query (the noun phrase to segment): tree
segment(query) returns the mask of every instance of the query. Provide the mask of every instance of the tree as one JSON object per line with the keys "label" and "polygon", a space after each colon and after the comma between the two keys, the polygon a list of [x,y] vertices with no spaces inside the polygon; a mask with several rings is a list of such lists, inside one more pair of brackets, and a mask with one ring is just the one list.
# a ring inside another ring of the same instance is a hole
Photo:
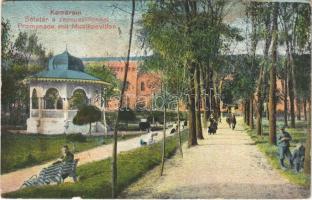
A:
{"label": "tree", "polygon": [[276,73],[277,55],[278,35],[278,21],[279,3],[274,3],[273,8],[273,12],[272,39],[272,63],[270,69],[270,79],[269,100],[269,140],[270,144],[276,144]]}
{"label": "tree", "polygon": [[[254,62],[256,58],[255,51],[259,40],[264,40],[263,59],[262,57],[260,63],[258,62],[260,66],[258,77],[256,77],[257,81],[255,92],[257,97],[256,102],[256,129],[257,135],[262,135],[262,124],[263,104],[265,92],[263,85],[266,83],[265,78],[266,67],[268,64],[269,57],[268,56],[270,46],[272,37],[271,25],[272,9],[271,3],[250,2],[246,7],[246,11],[247,15],[250,19],[252,29],[251,32],[252,59],[253,59],[252,65],[258,64]],[[253,125],[252,119],[254,118],[250,117],[249,116],[250,122],[247,123]],[[248,110],[253,107],[250,106]]]}
{"label": "tree", "polygon": [[122,108],[123,104],[124,95],[126,87],[129,64],[131,49],[132,39],[133,29],[135,10],[135,0],[132,0],[132,7],[131,18],[129,34],[129,39],[127,55],[127,59],[126,59],[124,71],[125,71],[123,79],[121,91],[119,101],[119,105],[115,124],[114,128],[113,141],[112,162],[112,198],[116,198],[117,194],[117,139],[118,129],[119,125],[121,108]]}
{"label": "tree", "polygon": [[73,123],[76,125],[82,125],[89,124],[89,133],[91,136],[91,126],[93,122],[96,122],[101,120],[101,113],[100,109],[95,106],[91,105],[85,105],[80,107],[75,116],[73,119]]}
{"label": "tree", "polygon": [[[198,91],[196,94],[196,86],[201,84],[194,84],[200,82],[201,76],[196,76],[196,68],[199,66],[208,68],[201,71],[207,73],[202,75],[203,82],[206,82],[205,87],[205,97],[212,96],[212,106],[214,108],[217,118],[220,114],[219,98],[216,95],[222,87],[220,87],[222,78],[218,76],[217,71],[221,69],[223,65],[219,65],[218,60],[222,49],[226,47],[226,42],[228,38],[234,39],[238,39],[238,31],[223,23],[224,9],[226,1],[222,0],[212,1],[195,1],[188,0],[184,1],[161,1],[150,4],[147,12],[143,16],[142,24],[143,24],[142,36],[148,47],[161,56],[163,60],[170,60],[170,63],[180,63],[187,75],[188,84],[186,90],[188,94],[188,100],[187,100],[189,128],[188,147],[197,145],[197,135],[200,135],[200,126],[196,126],[196,116],[199,120],[201,116],[196,114],[197,106],[195,96],[198,96]],[[205,104],[205,117],[207,120],[207,109],[208,102],[206,97]],[[169,65],[169,71],[173,65]],[[208,92],[213,95],[207,95]],[[214,88],[212,92],[210,88]]]}
{"label": "tree", "polygon": [[48,56],[46,56],[44,46],[39,43],[36,33],[30,34],[24,32],[20,32],[15,40],[12,40],[11,29],[9,21],[2,18],[1,26],[2,32],[2,43],[1,47],[2,55],[1,71],[2,77],[2,91],[1,95],[2,105],[2,110],[7,113],[9,113],[9,120],[4,123],[17,124],[25,123],[24,119],[21,117],[29,112],[29,89],[25,81],[25,78],[38,72],[39,71],[43,70],[48,63]]}
{"label": "tree", "polygon": [[200,67],[198,64],[196,67],[195,78],[196,98],[196,120],[197,138],[200,139],[204,139],[202,131],[201,114],[201,101],[202,99],[201,92],[200,79],[201,81],[200,75],[201,77]]}
{"label": "tree", "polygon": [[105,65],[91,64],[86,64],[85,69],[86,72],[110,84],[109,88],[108,86],[106,92],[106,97],[110,97],[117,94],[116,89],[116,88],[120,88],[121,84],[121,83],[118,79],[114,73],[109,67]]}

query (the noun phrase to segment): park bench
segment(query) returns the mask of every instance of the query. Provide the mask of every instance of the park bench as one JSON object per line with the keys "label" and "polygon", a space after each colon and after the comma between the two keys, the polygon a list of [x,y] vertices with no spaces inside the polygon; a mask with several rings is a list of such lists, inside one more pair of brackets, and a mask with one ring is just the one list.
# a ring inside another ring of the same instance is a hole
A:
{"label": "park bench", "polygon": [[76,159],[72,162],[62,162],[55,164],[43,169],[39,174],[38,176],[34,175],[29,179],[22,184],[21,188],[31,187],[36,186],[47,185],[55,183],[58,184],[63,183],[66,178],[68,177],[72,177],[75,183],[76,181],[77,183],[76,166],[77,168],[78,159]]}

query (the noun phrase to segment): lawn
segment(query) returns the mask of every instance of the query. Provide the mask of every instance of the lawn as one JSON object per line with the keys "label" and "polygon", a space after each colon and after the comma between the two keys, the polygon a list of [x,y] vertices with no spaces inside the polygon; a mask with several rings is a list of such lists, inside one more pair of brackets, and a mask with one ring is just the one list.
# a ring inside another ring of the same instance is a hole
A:
{"label": "lawn", "polygon": [[[267,157],[271,165],[281,173],[285,177],[291,182],[305,187],[310,187],[310,176],[305,175],[304,172],[296,173],[292,170],[288,170],[284,171],[280,168],[278,156],[277,146],[273,146],[268,143],[268,134],[269,130],[268,125],[268,120],[264,119],[263,122],[263,133],[264,133],[262,137],[257,136],[255,129],[251,130],[246,124],[244,126],[247,132],[255,142],[260,151],[264,153]],[[290,150],[292,151],[298,143],[303,142],[304,144],[306,139],[307,133],[307,122],[303,121],[296,121],[296,128],[285,128],[291,135],[293,139],[290,144]],[[283,126],[284,122],[282,121],[277,121],[277,127]],[[286,164],[289,166],[287,159],[285,159]],[[241,118],[240,120],[242,124],[243,123]]]}
{"label": "lawn", "polygon": [[[109,157],[108,159],[87,164],[78,167],[79,183],[68,183],[57,185],[23,189],[15,192],[4,194],[3,197],[10,198],[70,198],[74,197],[89,198],[111,198],[111,161]],[[139,178],[145,173],[161,163],[161,141],[153,145],[144,147],[121,153],[118,156],[118,194],[129,185]],[[173,136],[166,139],[166,157],[168,158],[173,155],[178,147],[178,140],[177,136]],[[183,141],[187,141],[187,129],[182,133]]]}
{"label": "lawn", "polygon": [[[70,150],[74,152],[78,152],[82,151],[98,146],[103,145],[103,140],[107,144],[111,143],[112,141],[111,137],[96,136],[92,136],[72,137],[64,135],[56,135],[28,134],[21,134],[1,133],[1,174],[17,170],[23,168],[39,164],[48,161],[52,160],[61,156],[61,147],[65,144],[69,145]],[[121,139],[126,139],[136,136],[132,135],[130,136],[125,136]]]}

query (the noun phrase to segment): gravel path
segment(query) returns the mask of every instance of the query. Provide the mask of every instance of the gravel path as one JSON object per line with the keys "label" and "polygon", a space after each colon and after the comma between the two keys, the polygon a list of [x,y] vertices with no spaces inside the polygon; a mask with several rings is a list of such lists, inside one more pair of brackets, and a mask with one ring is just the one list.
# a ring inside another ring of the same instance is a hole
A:
{"label": "gravel path", "polygon": [[[0,181],[1,190],[1,194],[9,192],[18,190],[25,180],[27,180],[33,175],[38,174],[44,167],[48,166],[55,161],[51,161],[44,164],[33,166],[35,167],[30,167],[13,172],[2,175]],[[108,144],[75,154],[75,159],[77,158],[79,159],[78,166],[84,164],[91,162],[102,160],[112,156],[112,144]],[[128,151],[140,147],[140,137],[137,137],[123,141],[118,141],[118,152]],[[158,141],[162,139],[162,131],[156,131],[152,133],[158,133],[157,137],[154,137],[155,140]],[[171,128],[168,128],[166,132],[168,136],[173,136],[169,134]],[[144,135],[144,138],[147,142],[148,135]]]}
{"label": "gravel path", "polygon": [[205,140],[200,140],[198,146],[188,149],[184,145],[184,159],[178,154],[166,162],[163,176],[159,178],[159,167],[155,168],[121,194],[120,198],[309,198],[310,191],[301,187],[291,184],[275,170],[271,168],[266,159],[258,150],[256,146],[247,134],[243,132],[243,128],[240,126],[234,131],[227,127],[224,119],[219,128],[217,135],[209,136],[205,135]]}

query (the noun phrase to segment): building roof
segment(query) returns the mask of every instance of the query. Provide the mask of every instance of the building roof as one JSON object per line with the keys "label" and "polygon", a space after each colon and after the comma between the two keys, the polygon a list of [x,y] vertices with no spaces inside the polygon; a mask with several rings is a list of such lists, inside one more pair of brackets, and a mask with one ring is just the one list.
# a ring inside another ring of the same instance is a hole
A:
{"label": "building roof", "polygon": [[107,85],[111,85],[110,84],[105,82],[98,78],[84,72],[84,66],[82,62],[79,58],[72,56],[67,50],[61,54],[55,56],[50,59],[49,62],[48,70],[42,71],[28,78],[30,80],[56,81],[75,82],[94,83]]}

